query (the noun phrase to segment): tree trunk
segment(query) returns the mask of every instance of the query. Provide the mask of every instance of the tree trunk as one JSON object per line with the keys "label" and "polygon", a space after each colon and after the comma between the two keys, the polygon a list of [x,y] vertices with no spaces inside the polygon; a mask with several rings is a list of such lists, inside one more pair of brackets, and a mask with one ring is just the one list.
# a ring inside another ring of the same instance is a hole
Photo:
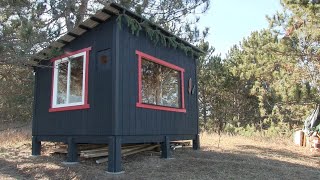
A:
{"label": "tree trunk", "polygon": [[65,18],[67,31],[69,32],[70,31],[74,28],[74,25],[70,17],[70,15],[72,12],[71,13],[71,8],[73,3],[72,0],[67,0],[66,3],[66,7],[64,16]]}
{"label": "tree trunk", "polygon": [[79,7],[79,9],[76,17],[76,21],[75,25],[79,25],[82,21],[83,22],[85,16],[87,11],[88,1],[89,0],[81,0]]}
{"label": "tree trunk", "polygon": [[203,101],[203,107],[202,111],[203,115],[204,127],[205,130],[207,130],[207,120],[208,122],[207,118],[208,120],[207,115],[207,103],[205,99],[206,99],[204,90],[202,91]]}

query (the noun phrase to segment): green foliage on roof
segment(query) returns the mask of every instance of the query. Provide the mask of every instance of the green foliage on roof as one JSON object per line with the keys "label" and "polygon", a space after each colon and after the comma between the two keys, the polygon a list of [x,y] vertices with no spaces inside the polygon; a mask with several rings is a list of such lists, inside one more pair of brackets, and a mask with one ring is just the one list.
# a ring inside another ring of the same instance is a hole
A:
{"label": "green foliage on roof", "polygon": [[191,47],[186,45],[174,36],[172,35],[167,35],[162,32],[159,28],[153,26],[149,21],[145,19],[140,22],[136,19],[124,13],[118,15],[117,20],[119,27],[121,28],[124,21],[125,19],[125,22],[133,35],[139,36],[140,32],[143,30],[145,31],[147,35],[152,41],[155,45],[160,44],[166,47],[171,47],[175,49],[179,49],[183,51],[186,55],[198,57],[202,54],[200,52],[195,50]]}

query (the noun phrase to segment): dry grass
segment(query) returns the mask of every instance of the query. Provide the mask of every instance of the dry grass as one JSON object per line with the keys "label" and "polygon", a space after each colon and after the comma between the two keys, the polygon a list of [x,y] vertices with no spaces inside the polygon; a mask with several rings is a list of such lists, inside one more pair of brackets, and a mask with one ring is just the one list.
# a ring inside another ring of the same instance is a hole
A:
{"label": "dry grass", "polygon": [[316,167],[320,169],[320,157],[313,157],[311,151],[307,148],[294,145],[292,139],[278,138],[280,139],[273,139],[254,137],[250,138],[241,136],[234,136],[222,135],[220,144],[218,149],[219,135],[214,135],[202,134],[201,137],[202,149],[203,151],[227,153],[252,156],[258,158],[285,162],[298,164],[307,166],[312,167]]}
{"label": "dry grass", "polygon": [[42,156],[34,158],[30,157],[31,147],[31,136],[29,131],[30,126],[14,130],[10,129],[0,132],[0,179],[320,179],[320,161],[318,157],[313,157],[309,155],[309,150],[305,148],[294,146],[291,140],[283,139],[271,140],[260,138],[247,138],[239,136],[232,136],[222,135],[220,145],[218,149],[218,141],[219,137],[215,135],[201,134],[202,149],[199,151],[195,151],[190,148],[179,149],[173,152],[173,159],[159,159],[159,153],[151,152],[130,156],[123,158],[123,167],[126,173],[119,175],[110,175],[105,172],[107,165],[105,164],[99,165],[95,164],[94,159],[87,160],[81,159],[80,164],[72,166],[66,166],[61,163],[67,158],[63,155],[50,155],[49,152],[53,145],[52,143],[45,143],[43,146]]}
{"label": "dry grass", "polygon": [[20,146],[25,143],[29,141],[30,141],[31,133],[31,125],[27,123],[19,123],[17,126],[17,123],[2,123],[2,125],[0,127],[0,147],[13,146]]}

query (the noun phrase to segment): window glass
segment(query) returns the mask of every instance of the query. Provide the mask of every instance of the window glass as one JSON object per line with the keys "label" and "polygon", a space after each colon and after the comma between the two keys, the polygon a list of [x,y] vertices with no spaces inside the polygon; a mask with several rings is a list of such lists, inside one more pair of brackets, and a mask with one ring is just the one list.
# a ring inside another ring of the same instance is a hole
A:
{"label": "window glass", "polygon": [[83,84],[83,56],[79,56],[81,57],[78,57],[70,59],[70,67],[71,65],[70,71],[71,69],[70,76],[70,86],[69,103],[71,103],[82,102]]}
{"label": "window glass", "polygon": [[153,62],[146,59],[142,59],[142,102],[146,104],[165,106],[177,108],[181,108],[180,86],[181,76],[180,72],[159,64]]}
{"label": "window glass", "polygon": [[88,79],[86,79],[88,76],[89,54],[91,47],[86,48],[72,52],[68,52],[62,56],[52,59],[53,65],[54,66],[52,74],[52,83],[51,106],[48,112],[55,112],[69,110],[89,109],[88,98],[88,83],[87,85]]}
{"label": "window glass", "polygon": [[56,104],[65,104],[67,99],[67,87],[68,65],[68,61],[64,61],[66,62],[62,62],[57,65],[58,71],[58,76],[57,91],[57,95]]}
{"label": "window glass", "polygon": [[55,62],[55,67],[57,68],[54,73],[57,73],[55,77],[55,82],[56,88],[54,97],[57,98],[52,102],[54,102],[53,107],[57,106],[62,107],[72,105],[80,105],[84,103],[84,84],[83,86],[84,80],[84,71],[85,57],[83,52],[82,54],[78,54],[71,57],[62,59]]}

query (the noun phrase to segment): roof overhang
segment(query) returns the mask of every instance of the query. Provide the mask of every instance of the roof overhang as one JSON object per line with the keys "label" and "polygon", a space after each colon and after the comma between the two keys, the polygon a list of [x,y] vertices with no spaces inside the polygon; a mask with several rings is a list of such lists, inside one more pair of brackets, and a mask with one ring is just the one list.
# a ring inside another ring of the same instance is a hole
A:
{"label": "roof overhang", "polygon": [[158,29],[165,35],[175,37],[176,41],[182,44],[191,48],[195,51],[201,54],[206,53],[193,45],[173,34],[159,26],[151,22],[139,15],[115,3],[110,3],[80,24],[65,34],[35,55],[34,60],[49,60],[51,52],[57,49],[60,49],[85,33],[90,30],[102,23],[108,20],[110,17],[117,16],[122,13],[124,13],[129,16],[138,20],[139,21],[143,20],[144,21],[148,21],[149,25]]}

